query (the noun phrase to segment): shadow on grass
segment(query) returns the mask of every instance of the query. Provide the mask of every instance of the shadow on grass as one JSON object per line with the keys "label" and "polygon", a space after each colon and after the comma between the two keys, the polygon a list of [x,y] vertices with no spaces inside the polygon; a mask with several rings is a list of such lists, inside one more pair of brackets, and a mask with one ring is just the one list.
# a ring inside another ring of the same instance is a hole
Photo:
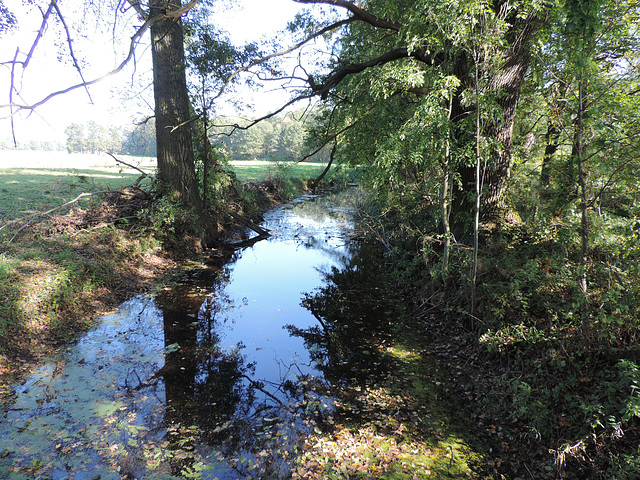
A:
{"label": "shadow on grass", "polygon": [[139,173],[133,173],[121,172],[118,168],[108,169],[83,169],[41,168],[17,169],[0,169],[0,223],[28,214],[49,209],[60,205],[70,200],[79,193],[110,189],[117,189],[125,185],[130,185],[139,177]]}
{"label": "shadow on grass", "polygon": [[0,309],[0,356],[8,364],[0,372],[1,395],[8,395],[10,382],[20,376],[20,371],[59,345],[75,338],[91,326],[96,314],[112,308],[153,281],[158,272],[165,269],[167,260],[157,255],[161,247],[152,239],[139,236],[134,238],[125,231],[110,227],[80,233],[76,235],[58,234],[45,237],[35,232],[22,235],[12,243],[0,245],[0,295],[3,299]]}
{"label": "shadow on grass", "polygon": [[349,262],[327,274],[324,287],[306,296],[302,303],[317,317],[318,325],[308,329],[288,328],[291,334],[302,337],[313,361],[323,372],[336,402],[336,411],[317,419],[318,429],[307,441],[304,454],[298,459],[293,478],[491,478],[483,468],[483,458],[469,427],[465,422],[461,407],[442,387],[435,364],[419,341],[420,336],[405,302],[390,285],[385,266],[371,245],[354,244],[355,252]]}

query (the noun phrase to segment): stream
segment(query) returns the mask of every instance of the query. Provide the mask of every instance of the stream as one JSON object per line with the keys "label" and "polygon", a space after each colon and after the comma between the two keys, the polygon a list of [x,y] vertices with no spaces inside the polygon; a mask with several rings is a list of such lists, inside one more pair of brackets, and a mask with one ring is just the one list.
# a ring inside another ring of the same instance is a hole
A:
{"label": "stream", "polygon": [[[353,260],[353,212],[346,194],[324,197],[306,196],[269,212],[261,225],[273,234],[268,239],[212,257],[205,268],[186,270],[178,284],[153,295],[136,296],[123,304],[80,339],[47,362],[16,388],[16,399],[2,414],[0,426],[0,479],[98,480],[195,478],[218,479],[286,477],[306,435],[332,423],[337,407],[331,386],[354,376],[350,358],[353,347],[337,338],[341,335],[353,343],[362,332],[346,335],[328,323],[327,312],[334,311],[339,317],[348,306],[331,304],[317,295],[320,288],[333,292],[337,288],[326,280],[347,267],[359,271]],[[374,375],[381,363],[360,346],[370,364],[357,367]],[[384,335],[384,329],[368,322],[368,335]]]}

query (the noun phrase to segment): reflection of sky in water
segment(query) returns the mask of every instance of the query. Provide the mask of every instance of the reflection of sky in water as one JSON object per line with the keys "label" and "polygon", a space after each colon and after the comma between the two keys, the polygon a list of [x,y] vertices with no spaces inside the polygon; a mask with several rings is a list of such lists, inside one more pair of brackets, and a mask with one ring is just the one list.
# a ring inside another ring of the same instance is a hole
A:
{"label": "reflection of sky in water", "polygon": [[[0,479],[31,478],[120,479],[127,469],[134,478],[145,478],[150,459],[166,446],[167,397],[170,388],[157,373],[178,347],[167,340],[166,321],[154,298],[142,297],[132,298],[75,344],[68,347],[65,355],[48,362],[18,387],[16,401],[0,419]],[[346,254],[344,218],[334,219],[321,201],[310,201],[276,209],[266,214],[264,226],[272,231],[272,237],[242,251],[234,262],[222,267],[229,273],[229,282],[221,281],[218,290],[201,296],[204,302],[198,313],[185,310],[184,315],[199,342],[207,338],[219,339],[218,347],[231,352],[239,344],[248,364],[256,363],[250,376],[278,395],[274,386],[301,373],[318,374],[309,364],[309,356],[301,338],[290,336],[284,325],[291,324],[303,329],[318,324],[312,314],[300,305],[304,293],[312,291],[321,285],[324,272],[339,264]],[[198,369],[191,378],[196,383],[206,383],[207,372]],[[345,217],[344,209],[336,208],[337,217]],[[228,476],[218,470],[221,479]],[[168,461],[160,455],[159,461]]]}
{"label": "reflection of sky in water", "polygon": [[[75,345],[69,347],[65,355],[44,365],[16,389],[17,399],[3,417],[0,427],[0,478],[66,478],[71,473],[74,479],[95,478],[97,474],[109,479],[109,469],[100,463],[113,463],[118,456],[125,455],[119,445],[155,444],[158,432],[152,429],[163,421],[165,395],[162,385],[157,383],[146,390],[144,397],[134,397],[129,394],[144,381],[152,376],[163,363],[163,349],[162,320],[152,298],[136,297],[122,305],[116,314],[107,316],[99,326],[93,329]],[[11,471],[8,467],[28,469],[41,464],[48,467],[48,474],[25,477],[20,473]]]}
{"label": "reflection of sky in water", "polygon": [[245,346],[242,352],[249,362],[255,362],[254,379],[279,384],[286,379],[294,379],[299,373],[318,375],[317,371],[309,366],[310,358],[301,338],[291,336],[284,326],[290,323],[304,329],[316,325],[317,321],[309,311],[300,305],[303,294],[311,291],[321,285],[324,272],[336,266],[345,253],[345,223],[329,216],[326,210],[320,212],[321,216],[305,217],[300,208],[296,208],[297,214],[287,208],[271,211],[265,218],[265,226],[272,230],[273,237],[244,250],[236,262],[227,266],[230,271],[230,282],[224,286],[224,294],[218,297],[229,298],[234,307],[226,311],[212,327],[220,337],[220,345],[224,348],[232,348],[240,343]]}
{"label": "reflection of sky in water", "polygon": [[[306,373],[312,373],[303,366],[310,361],[301,338],[292,338],[282,326],[292,324],[305,328],[318,323],[311,313],[300,305],[302,294],[317,287],[321,281],[321,273],[315,267],[327,265],[327,259],[320,251],[301,247],[290,241],[282,242],[265,242],[257,244],[249,251],[245,252],[235,265],[226,291],[239,307],[228,313],[228,320],[217,330],[222,334],[221,343],[223,347],[235,345],[241,342],[247,347],[244,351],[249,362],[256,362],[255,378],[277,382],[282,380],[281,376],[294,362]],[[241,300],[246,298],[246,305]],[[296,368],[293,373],[298,373]]]}

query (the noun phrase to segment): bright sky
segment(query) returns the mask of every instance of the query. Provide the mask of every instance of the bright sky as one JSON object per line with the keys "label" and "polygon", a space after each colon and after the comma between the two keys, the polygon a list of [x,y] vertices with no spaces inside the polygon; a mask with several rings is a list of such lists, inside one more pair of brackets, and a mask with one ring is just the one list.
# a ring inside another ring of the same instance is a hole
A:
{"label": "bright sky", "polygon": [[[122,102],[127,92],[136,92],[147,86],[147,99],[153,98],[150,86],[150,53],[146,47],[138,52],[134,69],[133,63],[124,70],[104,81],[89,87],[91,100],[84,89],[77,89],[70,93],[52,99],[29,115],[24,112],[14,117],[16,136],[23,140],[36,139],[40,140],[65,139],[64,130],[70,123],[94,120],[101,124],[125,124],[149,114],[151,107],[143,102]],[[237,0],[233,9],[216,15],[214,21],[219,22],[217,26],[228,31],[231,40],[237,44],[258,40],[262,37],[283,29],[303,6],[290,0]],[[22,98],[14,98],[15,103],[33,104],[51,93],[79,83],[79,75],[69,61],[60,63],[56,48],[51,45],[55,40],[54,32],[47,32],[36,54],[23,77],[16,77],[15,82],[20,85]],[[127,25],[127,33],[122,36],[126,45],[114,45],[110,31],[101,31],[94,25],[88,25],[83,33],[86,38],[75,37],[73,45],[77,55],[88,61],[83,67],[85,79],[89,81],[100,77],[111,70],[125,58],[124,49],[138,24]],[[20,28],[0,38],[0,62],[11,61],[18,47],[24,60],[43,19],[37,9],[26,14],[22,0],[4,0],[5,6],[17,16]],[[60,0],[58,3],[72,30],[82,22],[82,0]],[[11,71],[9,65],[0,65],[0,105],[7,105]],[[254,96],[256,103],[261,103],[263,109],[282,104],[282,95],[263,93]],[[0,111],[0,138],[10,137],[10,124],[7,119],[8,109],[3,107]]]}

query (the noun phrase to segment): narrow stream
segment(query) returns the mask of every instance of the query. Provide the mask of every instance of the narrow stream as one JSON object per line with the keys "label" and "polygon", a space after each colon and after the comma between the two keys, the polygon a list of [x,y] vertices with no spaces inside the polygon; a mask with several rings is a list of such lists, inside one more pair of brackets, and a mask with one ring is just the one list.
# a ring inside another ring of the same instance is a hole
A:
{"label": "narrow stream", "polygon": [[[187,272],[179,285],[152,296],[135,296],[74,344],[42,367],[16,388],[16,400],[0,418],[0,479],[34,478],[88,480],[196,478],[218,479],[286,477],[291,460],[300,452],[302,439],[332,417],[336,407],[326,383],[327,360],[317,350],[330,350],[330,345],[317,343],[314,337],[327,330],[310,294],[322,286],[326,276],[350,263],[352,252],[352,210],[339,199],[308,196],[266,214],[264,225],[274,236],[211,261],[211,266]],[[334,372],[347,362],[343,359],[332,366]]]}

